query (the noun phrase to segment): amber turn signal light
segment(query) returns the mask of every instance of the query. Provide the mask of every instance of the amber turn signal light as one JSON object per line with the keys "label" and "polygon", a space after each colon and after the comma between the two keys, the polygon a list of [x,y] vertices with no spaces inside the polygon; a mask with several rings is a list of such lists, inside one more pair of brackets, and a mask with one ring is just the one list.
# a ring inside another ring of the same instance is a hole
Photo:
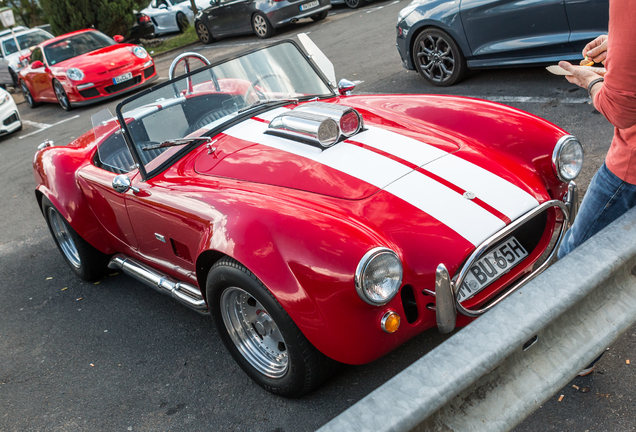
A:
{"label": "amber turn signal light", "polygon": [[401,317],[394,311],[387,311],[382,318],[381,323],[381,327],[385,332],[389,333],[393,333],[399,329]]}

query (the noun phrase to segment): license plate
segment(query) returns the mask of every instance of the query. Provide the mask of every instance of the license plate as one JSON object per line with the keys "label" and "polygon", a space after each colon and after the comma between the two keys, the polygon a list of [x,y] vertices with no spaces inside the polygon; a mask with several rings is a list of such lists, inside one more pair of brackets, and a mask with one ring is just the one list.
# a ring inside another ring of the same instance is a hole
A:
{"label": "license plate", "polygon": [[114,84],[118,84],[131,79],[133,78],[132,73],[133,72],[130,72],[123,75],[116,77],[113,78],[113,82]]}
{"label": "license plate", "polygon": [[303,11],[316,7],[319,5],[319,1],[317,0],[301,5],[299,10]]}
{"label": "license plate", "polygon": [[489,253],[478,260],[470,268],[457,294],[459,302],[461,302],[472,297],[511,269],[524,259],[528,254],[523,247],[514,237],[510,237],[496,247]]}

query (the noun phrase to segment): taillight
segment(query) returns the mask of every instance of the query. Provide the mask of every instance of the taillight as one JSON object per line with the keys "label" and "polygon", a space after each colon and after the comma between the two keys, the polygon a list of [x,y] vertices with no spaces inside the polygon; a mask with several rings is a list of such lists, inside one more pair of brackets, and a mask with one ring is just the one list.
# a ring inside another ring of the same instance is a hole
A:
{"label": "taillight", "polygon": [[141,17],[139,19],[139,23],[143,23],[150,22],[151,20],[149,16],[145,15],[141,15]]}

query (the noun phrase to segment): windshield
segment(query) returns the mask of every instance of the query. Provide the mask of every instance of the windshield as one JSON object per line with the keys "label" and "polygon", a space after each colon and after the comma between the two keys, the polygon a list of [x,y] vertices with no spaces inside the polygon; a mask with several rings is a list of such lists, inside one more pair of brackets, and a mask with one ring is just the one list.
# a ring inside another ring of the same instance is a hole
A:
{"label": "windshield", "polygon": [[50,66],[77,56],[115,44],[115,41],[102,33],[97,31],[90,31],[72,36],[50,44],[44,47],[45,56]]}
{"label": "windshield", "polygon": [[[28,34],[17,35],[16,38],[20,46],[20,50],[24,50],[33,47],[46,40],[51,39],[51,36],[43,31],[36,31]],[[14,39],[12,38],[3,41],[3,48],[5,55],[10,55],[14,53],[18,52]]]}
{"label": "windshield", "polygon": [[[186,75],[142,93],[123,102],[116,110],[120,120],[126,119],[125,128],[143,165],[143,172],[149,177],[159,172],[179,157],[200,144],[203,140],[182,140],[180,139],[216,135],[235,121],[252,117],[258,109],[283,105],[290,99],[307,99],[319,96],[334,96],[333,92],[308,61],[303,53],[289,40],[198,71],[189,76]],[[199,66],[198,59],[194,59],[191,64],[194,69]]]}

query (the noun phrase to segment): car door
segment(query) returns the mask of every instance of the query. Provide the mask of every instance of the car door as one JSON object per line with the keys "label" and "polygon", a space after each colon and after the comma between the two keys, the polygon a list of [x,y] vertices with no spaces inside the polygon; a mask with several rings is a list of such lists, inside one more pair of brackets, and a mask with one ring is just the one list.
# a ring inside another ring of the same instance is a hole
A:
{"label": "car door", "polygon": [[573,52],[573,48],[569,43],[570,31],[563,0],[461,0],[460,15],[473,56],[477,58],[502,58],[543,56]]}
{"label": "car door", "polygon": [[[37,47],[32,53],[29,61],[30,65],[30,69],[28,73],[32,86],[33,96],[39,100],[48,100],[55,99],[55,96],[52,85],[52,77],[50,68],[46,65],[41,48]],[[38,68],[33,68],[33,64],[37,61],[42,62],[44,65]]]}
{"label": "car door", "polygon": [[221,34],[225,35],[248,32],[250,31],[250,19],[247,8],[249,2],[243,0],[239,1],[233,0],[222,0],[213,2],[212,7],[205,10],[212,34]]}
{"label": "car door", "polygon": [[164,29],[175,28],[176,30],[176,13],[173,9],[171,3],[166,0],[153,0],[149,6],[156,12],[153,16],[158,26]]}
{"label": "car door", "polygon": [[565,0],[565,8],[571,31],[570,42],[574,50],[578,52],[582,51],[586,44],[601,34],[607,34],[609,17],[609,0]]}

